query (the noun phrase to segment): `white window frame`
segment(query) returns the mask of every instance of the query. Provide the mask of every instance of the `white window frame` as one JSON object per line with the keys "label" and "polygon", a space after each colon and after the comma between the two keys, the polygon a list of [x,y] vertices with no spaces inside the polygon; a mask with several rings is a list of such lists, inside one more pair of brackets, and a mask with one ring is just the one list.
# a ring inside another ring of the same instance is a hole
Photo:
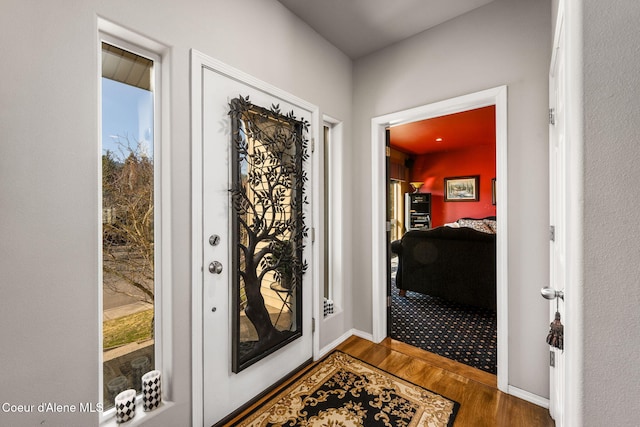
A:
{"label": "white window frame", "polygon": [[[336,119],[324,114],[323,119],[323,135],[325,126],[329,128],[328,135],[329,152],[328,165],[323,165],[323,175],[328,173],[327,186],[324,190],[328,195],[330,207],[334,207],[328,211],[329,218],[324,218],[327,213],[324,207],[324,198],[323,202],[323,209],[324,226],[328,226],[329,246],[327,251],[328,257],[323,259],[323,263],[328,265],[329,298],[333,300],[334,306],[334,313],[323,319],[328,319],[342,311],[344,303],[343,298],[343,288],[340,273],[342,269],[342,223],[339,209],[334,208],[340,206],[343,194],[341,185],[342,179],[342,162],[343,156],[338,154],[342,147],[343,123]],[[322,148],[322,155],[324,160],[324,152],[326,148],[323,141]],[[321,294],[324,295],[324,281],[320,285],[322,290]]]}
{"label": "white window frame", "polygon": [[[151,83],[154,96],[154,139],[153,143],[154,161],[154,263],[155,270],[154,285],[154,337],[155,369],[161,371],[163,404],[153,412],[136,411],[136,417],[130,423],[137,424],[146,417],[156,415],[172,405],[172,390],[170,381],[172,377],[172,350],[171,259],[171,193],[169,126],[169,57],[170,51],[168,47],[117,25],[102,18],[98,18],[98,39],[96,51],[98,55],[97,85],[98,91],[98,159],[102,158],[101,130],[102,124],[102,92],[101,88],[102,70],[102,41],[154,61],[153,73]],[[99,370],[98,374],[99,394],[99,402],[103,403],[103,329],[102,291],[103,281],[102,268],[99,268],[98,283],[100,287],[98,320],[99,328]],[[116,425],[114,407],[101,414],[99,422],[103,426]],[[102,197],[99,196],[99,214],[98,257],[102,264]],[[102,163],[98,160],[98,186],[102,187]],[[141,398],[138,394],[137,405],[142,406]]]}

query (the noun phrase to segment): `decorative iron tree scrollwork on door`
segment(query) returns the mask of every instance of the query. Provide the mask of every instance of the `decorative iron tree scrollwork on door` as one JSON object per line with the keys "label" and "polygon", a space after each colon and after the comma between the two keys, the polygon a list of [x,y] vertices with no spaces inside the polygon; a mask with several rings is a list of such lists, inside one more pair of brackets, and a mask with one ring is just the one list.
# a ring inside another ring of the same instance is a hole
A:
{"label": "decorative iron tree scrollwork on door", "polygon": [[303,239],[307,234],[303,205],[308,203],[303,190],[308,179],[303,166],[308,159],[308,141],[305,136],[308,132],[309,122],[295,118],[293,112],[283,114],[277,104],[268,109],[253,105],[248,98],[240,96],[231,101],[229,114],[232,121],[232,172],[233,186],[231,190],[233,207],[232,224],[234,237],[233,256],[233,308],[234,312],[233,331],[233,371],[238,372],[302,335],[302,276],[308,267],[302,256],[304,247]]}

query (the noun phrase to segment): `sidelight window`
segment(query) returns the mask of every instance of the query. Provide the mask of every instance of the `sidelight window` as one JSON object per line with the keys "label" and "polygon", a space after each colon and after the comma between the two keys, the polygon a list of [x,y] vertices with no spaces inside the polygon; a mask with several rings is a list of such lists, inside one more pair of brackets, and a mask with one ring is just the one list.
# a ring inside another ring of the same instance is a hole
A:
{"label": "sidelight window", "polygon": [[328,319],[332,314],[340,312],[343,304],[342,299],[342,282],[340,277],[342,257],[342,223],[337,206],[342,206],[342,160],[343,156],[341,152],[342,130],[342,122],[325,115],[322,138],[323,162],[322,174],[323,178],[323,239],[324,248],[323,255],[323,279],[322,294],[324,305],[324,317]]}
{"label": "sidelight window", "polygon": [[161,261],[162,242],[161,238],[162,218],[159,165],[160,155],[157,107],[158,103],[159,56],[131,46],[124,42],[104,36],[101,47],[100,110],[100,151],[101,243],[100,248],[102,317],[101,322],[101,402],[105,411],[113,407],[115,396],[124,390],[133,389],[140,395],[142,374],[161,368],[160,335],[162,322],[160,317]]}

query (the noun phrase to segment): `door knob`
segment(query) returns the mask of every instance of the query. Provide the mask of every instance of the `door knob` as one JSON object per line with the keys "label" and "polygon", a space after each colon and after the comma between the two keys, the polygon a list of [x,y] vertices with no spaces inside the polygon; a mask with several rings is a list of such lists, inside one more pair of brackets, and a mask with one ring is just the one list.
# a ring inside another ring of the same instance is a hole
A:
{"label": "door knob", "polygon": [[219,274],[223,271],[223,267],[221,263],[217,261],[214,261],[209,264],[209,269],[210,273],[215,274]]}
{"label": "door knob", "polygon": [[545,299],[552,300],[558,298],[564,300],[564,293],[563,291],[559,291],[549,287],[544,287],[540,290],[542,295]]}

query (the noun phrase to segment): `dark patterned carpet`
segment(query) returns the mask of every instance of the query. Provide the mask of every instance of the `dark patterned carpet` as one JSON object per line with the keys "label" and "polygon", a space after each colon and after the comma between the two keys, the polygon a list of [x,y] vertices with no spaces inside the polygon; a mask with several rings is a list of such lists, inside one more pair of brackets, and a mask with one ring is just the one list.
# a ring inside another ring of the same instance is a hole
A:
{"label": "dark patterned carpet", "polygon": [[407,292],[406,297],[400,297],[394,283],[396,267],[392,261],[392,274],[391,337],[395,339],[428,351],[496,375],[497,353],[496,336],[497,332],[496,315],[495,311],[455,304],[442,299],[410,291]]}

